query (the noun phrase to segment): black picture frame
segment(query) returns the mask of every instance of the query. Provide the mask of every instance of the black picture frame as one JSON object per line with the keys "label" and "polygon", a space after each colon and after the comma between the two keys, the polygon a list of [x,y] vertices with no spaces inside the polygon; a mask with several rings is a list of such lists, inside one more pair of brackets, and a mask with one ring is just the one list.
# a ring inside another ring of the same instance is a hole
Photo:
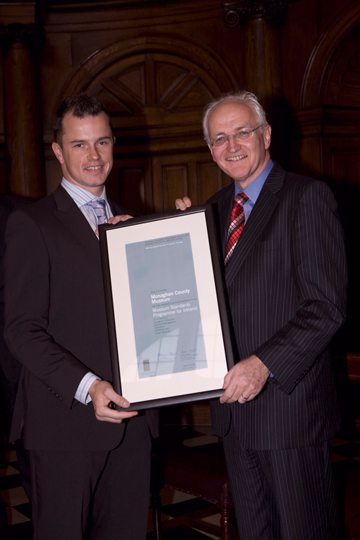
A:
{"label": "black picture frame", "polygon": [[223,378],[234,362],[223,275],[223,268],[215,223],[214,208],[210,206],[191,208],[184,212],[178,211],[131,219],[114,225],[106,224],[99,226],[99,235],[108,325],[114,389],[131,403],[130,410],[137,410],[214,398],[222,394]]}

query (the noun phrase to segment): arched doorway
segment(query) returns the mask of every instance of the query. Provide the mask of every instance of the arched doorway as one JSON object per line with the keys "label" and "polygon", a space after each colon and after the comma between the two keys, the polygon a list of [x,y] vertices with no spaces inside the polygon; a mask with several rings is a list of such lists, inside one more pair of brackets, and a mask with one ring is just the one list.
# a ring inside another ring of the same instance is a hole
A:
{"label": "arched doorway", "polygon": [[142,37],[115,43],[91,56],[81,67],[63,91],[67,95],[85,91],[99,97],[107,106],[111,113],[117,141],[115,149],[115,163],[109,186],[110,194],[132,212],[143,213],[173,209],[175,197],[187,194],[191,196],[195,204],[202,203],[223,184],[224,180],[212,161],[202,137],[201,120],[203,108],[213,97],[236,88],[236,83],[225,63],[210,50],[202,48],[188,40],[185,42],[171,35],[160,34]]}

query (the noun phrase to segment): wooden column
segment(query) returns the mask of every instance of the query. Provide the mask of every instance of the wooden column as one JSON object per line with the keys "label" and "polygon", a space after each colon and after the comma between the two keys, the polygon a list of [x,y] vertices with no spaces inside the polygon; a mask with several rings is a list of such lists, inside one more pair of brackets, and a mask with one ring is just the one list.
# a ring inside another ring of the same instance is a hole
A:
{"label": "wooden column", "polygon": [[39,40],[38,30],[35,24],[15,24],[0,26],[0,32],[2,47],[4,51],[3,73],[4,87],[4,117],[8,172],[8,191],[14,194],[34,198],[38,198],[44,195],[46,190],[43,155],[42,132],[42,121],[40,113],[40,94],[37,82],[38,80],[36,69],[35,53],[39,53]]}
{"label": "wooden column", "polygon": [[241,25],[244,33],[243,50],[238,50],[244,59],[244,88],[253,92],[259,97],[265,108],[269,122],[273,126],[271,151],[272,157],[286,167],[290,167],[292,151],[289,134],[293,123],[293,114],[282,94],[281,30],[286,20],[288,6],[295,0],[234,0],[223,2],[225,22],[228,26],[234,26]]}
{"label": "wooden column", "polygon": [[235,0],[223,2],[225,20],[225,24],[229,26],[243,25],[244,34],[244,50],[240,51],[244,59],[245,71],[244,75],[246,88],[254,92],[262,99],[266,101],[281,93],[282,72],[281,65],[281,27],[286,17],[287,7],[293,0]]}

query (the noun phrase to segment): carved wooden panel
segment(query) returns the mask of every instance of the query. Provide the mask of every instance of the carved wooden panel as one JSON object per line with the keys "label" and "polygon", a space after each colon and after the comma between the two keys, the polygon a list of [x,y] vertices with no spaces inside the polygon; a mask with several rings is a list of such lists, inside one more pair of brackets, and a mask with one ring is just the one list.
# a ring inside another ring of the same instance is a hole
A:
{"label": "carved wooden panel", "polygon": [[114,127],[128,128],[135,133],[141,133],[145,130],[153,136],[159,136],[171,127],[175,135],[185,122],[190,129],[196,126],[199,132],[198,120],[201,116],[202,107],[215,95],[235,87],[235,82],[225,62],[188,40],[184,41],[169,35],[153,35],[148,37],[144,37],[118,42],[100,51],[88,59],[66,85],[66,93],[76,93],[83,90],[98,95],[108,106],[114,115]]}
{"label": "carved wooden panel", "polygon": [[125,210],[131,214],[142,215],[174,209],[174,203],[176,198],[187,195],[191,198],[194,205],[202,205],[214,193],[229,181],[212,161],[210,153],[205,149],[203,152],[196,152],[181,154],[154,156],[127,158],[115,157],[113,170],[108,181],[108,192],[113,200],[120,201]]}
{"label": "carved wooden panel", "polygon": [[328,82],[325,87],[324,103],[340,106],[343,105],[354,107],[360,107],[360,22],[349,32],[339,47],[334,56],[334,60],[328,74]]}
{"label": "carved wooden panel", "polygon": [[135,158],[122,158],[115,157],[113,169],[110,177],[107,183],[107,190],[112,199],[120,203],[125,210],[132,215],[143,215],[152,211],[152,207],[147,205],[147,201],[152,200],[151,191],[147,192],[151,187],[151,176],[150,165],[151,161],[147,158],[139,156]]}
{"label": "carved wooden panel", "polygon": [[153,198],[155,211],[162,211],[174,209],[174,203],[175,199],[186,195],[190,197],[194,205],[200,205],[205,203],[208,198],[228,181],[220,172],[217,166],[213,163],[209,152],[205,150],[204,152],[184,154],[180,154],[173,156],[161,156],[153,158]]}
{"label": "carved wooden panel", "polygon": [[336,137],[326,138],[323,145],[324,161],[324,174],[325,176],[343,184],[357,185],[360,190],[360,133],[358,137],[346,137],[340,136]]}
{"label": "carved wooden panel", "polygon": [[[318,106],[326,102],[328,98],[330,103],[344,103],[337,100],[343,94],[340,90],[341,84],[339,77],[336,83],[336,71],[341,72],[347,71],[350,58],[352,58],[352,62],[356,64],[356,54],[354,55],[348,51],[343,55],[343,47],[347,48],[348,41],[353,42],[353,51],[358,49],[359,37],[360,6],[359,2],[355,2],[353,6],[349,6],[327,31],[319,37],[318,41],[314,46],[306,67],[303,79],[300,97],[300,105],[305,108]],[[337,64],[337,69],[333,70],[334,64]],[[327,89],[331,90],[327,96]],[[354,70],[350,66],[350,72]],[[338,60],[342,55],[342,60]]]}

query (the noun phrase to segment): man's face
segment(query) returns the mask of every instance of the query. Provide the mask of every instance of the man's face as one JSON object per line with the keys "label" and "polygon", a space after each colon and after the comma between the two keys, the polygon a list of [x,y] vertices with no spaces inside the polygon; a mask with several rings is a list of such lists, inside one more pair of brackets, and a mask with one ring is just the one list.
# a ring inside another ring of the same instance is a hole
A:
{"label": "man's face", "polygon": [[62,123],[62,133],[61,144],[53,143],[52,148],[55,155],[61,165],[63,175],[65,179],[97,196],[102,193],[103,186],[112,168],[113,162],[113,145],[114,141],[111,129],[107,115],[103,111],[99,115],[95,116],[88,115],[82,118],[75,117],[71,113],[67,113],[64,117]]}
{"label": "man's face", "polygon": [[[268,125],[263,128],[261,127],[252,132],[246,139],[242,140],[230,137],[228,141],[219,146],[209,145],[213,159],[221,169],[244,189],[260,174],[267,164],[270,158],[269,149],[271,138],[271,129]],[[210,139],[213,140],[222,135],[232,135],[242,130],[251,130],[258,127],[259,123],[254,112],[248,106],[244,104],[233,102],[229,102],[218,105],[210,114],[208,122],[208,128]]]}

